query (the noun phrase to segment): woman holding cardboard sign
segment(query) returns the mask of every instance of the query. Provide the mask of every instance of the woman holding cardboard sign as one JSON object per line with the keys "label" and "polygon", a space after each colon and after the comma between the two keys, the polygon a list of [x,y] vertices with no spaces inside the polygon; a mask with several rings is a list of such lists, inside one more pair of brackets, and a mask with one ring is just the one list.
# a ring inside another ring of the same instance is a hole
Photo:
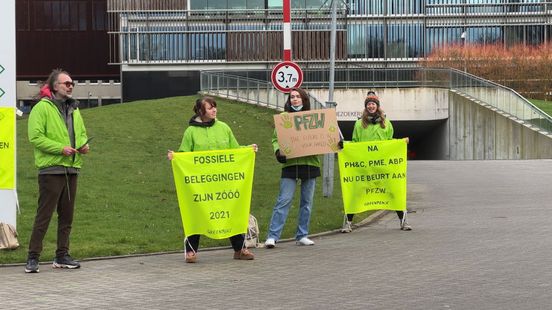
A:
{"label": "woman holding cardboard sign", "polygon": [[[280,237],[284,225],[291,205],[298,180],[301,180],[301,196],[298,223],[297,229],[295,237],[297,245],[314,245],[314,242],[308,238],[308,231],[315,187],[316,177],[320,176],[320,161],[317,155],[313,155],[289,159],[285,156],[285,150],[281,150],[275,130],[272,140],[276,158],[282,165],[283,163],[280,184],[280,192],[274,207],[269,227],[268,236],[264,246],[267,248],[274,248],[276,243]],[[287,101],[284,107],[285,112],[291,113],[310,110],[310,102],[308,94],[303,90],[299,88],[292,88]]]}
{"label": "woman holding cardboard sign", "polygon": [[[352,137],[352,142],[361,142],[383,140],[390,140],[393,138],[394,130],[390,121],[385,117],[385,113],[381,108],[379,98],[373,91],[369,91],[365,100],[365,108],[361,118],[357,120],[354,126]],[[400,229],[406,231],[413,230],[407,222],[403,211],[396,211],[400,221]],[[348,233],[352,231],[352,221],[355,214],[347,214],[341,232]],[[408,144],[408,138],[405,138],[407,142]]]}
{"label": "woman holding cardboard sign", "polygon": [[[239,148],[240,146],[236,140],[229,126],[225,123],[216,119],[217,107],[215,100],[210,97],[204,97],[197,100],[193,110],[195,114],[189,121],[189,127],[185,130],[181,145],[177,152],[188,152]],[[235,252],[233,258],[241,260],[250,260],[254,259],[254,254],[249,251],[244,245],[245,238],[243,233],[230,237],[230,241]],[[187,237],[185,244],[185,261],[188,263],[195,263],[197,258],[197,253],[199,245],[200,235],[192,235]],[[173,160],[173,151],[169,151],[167,155],[169,160]],[[212,158],[208,160],[217,161],[224,160],[221,158]],[[257,144],[252,144],[253,149],[257,152]]]}

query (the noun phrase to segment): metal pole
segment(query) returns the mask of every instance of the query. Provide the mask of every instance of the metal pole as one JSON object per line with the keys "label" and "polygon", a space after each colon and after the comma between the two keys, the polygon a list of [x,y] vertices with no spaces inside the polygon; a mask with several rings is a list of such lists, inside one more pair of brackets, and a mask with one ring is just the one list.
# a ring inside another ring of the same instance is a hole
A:
{"label": "metal pole", "polygon": [[336,39],[336,22],[337,16],[336,12],[337,8],[337,0],[332,0],[331,27],[330,50],[330,61],[329,84],[329,93],[328,102],[333,102],[334,91],[335,75],[335,61]]}
{"label": "metal pole", "polygon": [[[332,0],[331,25],[330,52],[330,61],[329,84],[329,95],[328,100],[326,103],[326,108],[335,108],[334,95],[335,73],[335,61],[336,39],[337,6],[338,0]],[[329,154],[325,154],[323,161],[323,197],[331,197],[333,193],[334,165],[334,153]]]}
{"label": "metal pole", "polygon": [[467,72],[467,67],[466,50],[466,35],[467,37],[466,31],[463,31],[461,35],[462,44],[463,62],[463,66],[464,72]]}
{"label": "metal pole", "polygon": [[284,47],[283,54],[283,61],[292,61],[292,48],[291,43],[292,45],[291,36],[291,0],[283,0],[283,43]]}

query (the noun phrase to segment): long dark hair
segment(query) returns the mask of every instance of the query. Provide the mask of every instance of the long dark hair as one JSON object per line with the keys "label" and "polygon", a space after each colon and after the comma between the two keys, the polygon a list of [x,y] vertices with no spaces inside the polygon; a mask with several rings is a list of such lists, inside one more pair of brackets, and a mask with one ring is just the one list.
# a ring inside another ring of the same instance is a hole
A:
{"label": "long dark hair", "polygon": [[55,93],[55,85],[58,80],[59,75],[64,74],[65,74],[69,76],[71,75],[66,71],[60,68],[59,68],[52,70],[52,71],[47,79],[44,83],[44,85],[47,85],[51,92],[54,93]]}
{"label": "long dark hair", "polygon": [[303,109],[302,107],[301,111],[306,111],[310,110],[310,100],[309,96],[306,91],[300,88],[291,88],[286,102],[284,106],[284,111],[289,112],[294,112],[294,111],[291,107],[291,103],[290,96],[292,91],[295,91],[299,93],[301,97],[302,101]]}

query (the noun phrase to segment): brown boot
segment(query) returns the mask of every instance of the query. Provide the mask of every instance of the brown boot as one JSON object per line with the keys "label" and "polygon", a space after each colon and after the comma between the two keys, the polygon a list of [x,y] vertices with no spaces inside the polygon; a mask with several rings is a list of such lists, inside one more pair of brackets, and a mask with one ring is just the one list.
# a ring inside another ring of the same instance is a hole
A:
{"label": "brown boot", "polygon": [[235,259],[242,260],[253,260],[254,258],[254,254],[247,249],[245,248],[239,251],[235,251],[233,258]]}
{"label": "brown boot", "polygon": [[186,252],[185,262],[188,263],[195,263],[197,258],[196,253],[192,251],[187,251],[189,252]]}

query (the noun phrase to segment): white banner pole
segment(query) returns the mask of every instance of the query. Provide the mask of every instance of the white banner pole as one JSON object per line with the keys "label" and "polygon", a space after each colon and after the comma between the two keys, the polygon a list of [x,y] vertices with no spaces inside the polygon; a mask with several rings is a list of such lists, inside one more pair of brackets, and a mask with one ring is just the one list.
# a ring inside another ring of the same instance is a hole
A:
{"label": "white banner pole", "polygon": [[[16,45],[15,0],[0,0],[0,29],[2,29],[0,36],[0,107],[10,107],[16,110]],[[14,182],[13,189],[0,189],[0,222],[7,223],[16,226],[16,209],[17,204],[16,185],[16,169],[17,165],[16,160],[16,131],[14,127],[14,132],[13,143],[3,142],[3,146],[0,151],[13,152],[14,159],[14,163],[13,167],[4,167],[8,164],[0,162],[0,165],[6,173],[14,173]],[[15,119],[15,112],[13,115]]]}

